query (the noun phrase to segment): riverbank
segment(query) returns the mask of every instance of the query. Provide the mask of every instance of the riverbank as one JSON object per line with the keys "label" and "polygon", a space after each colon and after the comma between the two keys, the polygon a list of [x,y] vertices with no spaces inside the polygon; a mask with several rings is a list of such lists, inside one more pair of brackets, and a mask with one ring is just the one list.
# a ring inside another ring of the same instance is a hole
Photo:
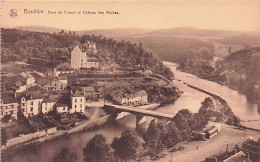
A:
{"label": "riverbank", "polygon": [[[193,70],[193,68],[188,69],[184,68],[178,68],[180,71],[191,74],[206,80],[214,82],[221,85],[226,86],[233,90],[237,91],[242,94],[246,96],[249,101],[254,103],[256,104],[258,109],[258,113],[260,114],[260,106],[259,89],[259,85],[257,85],[257,81],[251,81],[249,76],[246,80],[245,76],[245,74],[243,79],[241,79],[241,73],[239,78],[234,76],[237,76],[233,74],[226,74],[229,70],[224,71],[222,72],[217,70],[217,71],[206,72],[198,72]],[[255,84],[254,87],[250,87],[249,85],[246,85],[250,83],[251,84]],[[231,77],[233,76],[234,78]],[[258,90],[258,94],[257,92]]]}
{"label": "riverbank", "polygon": [[74,127],[69,130],[59,130],[56,132],[52,134],[47,134],[44,136],[30,140],[20,143],[18,143],[9,147],[3,146],[1,147],[1,151],[6,150],[8,150],[10,148],[15,148],[20,147],[34,143],[40,143],[57,138],[57,137],[69,134],[70,133],[75,133],[81,131],[85,129],[85,127],[90,128],[94,125],[98,125],[99,126],[105,123],[111,116],[111,114],[109,114],[102,117],[95,119],[94,119],[90,121],[89,120],[81,122],[81,123]]}
{"label": "riverbank", "polygon": [[[92,121],[87,120],[80,123],[76,126],[68,130],[59,130],[55,133],[38,138],[33,139],[25,142],[19,143],[16,144],[9,147],[2,146],[1,149],[2,151],[7,150],[10,148],[16,148],[21,147],[35,143],[40,143],[45,142],[49,140],[54,140],[54,139],[65,135],[77,133],[86,130],[90,130],[97,129],[101,126],[107,123],[116,119],[116,115],[115,117],[114,114],[109,114],[107,115],[90,120]],[[136,107],[134,108],[143,109],[147,109],[152,110],[156,109],[161,105],[159,104],[151,104],[147,105],[144,105]]]}

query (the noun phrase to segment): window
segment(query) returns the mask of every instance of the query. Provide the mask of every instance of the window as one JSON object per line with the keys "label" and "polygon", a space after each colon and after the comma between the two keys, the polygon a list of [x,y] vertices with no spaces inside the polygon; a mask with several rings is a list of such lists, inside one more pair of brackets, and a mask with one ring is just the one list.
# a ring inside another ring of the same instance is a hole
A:
{"label": "window", "polygon": [[65,110],[65,107],[63,107],[63,110]]}
{"label": "window", "polygon": [[82,109],[80,109],[80,112],[82,112]]}
{"label": "window", "polygon": [[47,107],[45,108],[46,110],[47,112]]}
{"label": "window", "polygon": [[80,104],[80,108],[82,108],[82,104]]}
{"label": "window", "polygon": [[75,104],[77,101],[77,99],[75,99]]}
{"label": "window", "polygon": [[11,109],[10,114],[13,114],[13,111]]}
{"label": "window", "polygon": [[82,102],[82,99],[80,99],[80,102]]}
{"label": "window", "polygon": [[33,101],[31,101],[30,105],[33,105]]}
{"label": "window", "polygon": [[32,108],[31,106],[30,111],[33,111],[33,107]]}
{"label": "window", "polygon": [[77,105],[75,105],[75,108],[77,108]]}
{"label": "window", "polygon": [[22,103],[23,108],[25,105],[25,103]]}

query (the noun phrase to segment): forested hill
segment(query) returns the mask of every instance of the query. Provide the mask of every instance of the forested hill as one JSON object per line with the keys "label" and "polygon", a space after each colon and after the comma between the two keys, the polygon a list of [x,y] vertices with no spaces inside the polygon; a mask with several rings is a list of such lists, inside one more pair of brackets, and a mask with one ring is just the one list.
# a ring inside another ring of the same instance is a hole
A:
{"label": "forested hill", "polygon": [[260,46],[251,46],[253,47],[248,47],[240,50],[231,54],[225,58],[222,62],[219,63],[219,66],[217,70],[218,74],[218,80],[222,80],[221,81],[235,89],[239,90],[247,96],[249,100],[253,101],[258,104],[259,110],[259,114],[260,112]]}
{"label": "forested hill", "polygon": [[98,57],[101,63],[104,64],[113,61],[123,66],[128,66],[141,69],[150,69],[154,72],[158,74],[162,74],[168,78],[172,78],[173,76],[172,72],[167,68],[158,60],[154,58],[152,53],[148,52],[143,48],[142,44],[133,44],[129,42],[121,41],[116,41],[111,38],[107,38],[101,35],[98,36],[94,35],[77,35],[73,32],[67,32],[62,31],[56,34],[45,33],[41,32],[36,32],[13,29],[2,29],[2,62],[15,61],[20,61],[26,59],[32,58],[43,59],[38,63],[41,64],[42,62],[42,66],[46,66],[46,62],[48,67],[54,67],[61,62],[70,62],[70,52],[75,45],[81,45],[87,41],[91,41],[95,42],[98,50]]}

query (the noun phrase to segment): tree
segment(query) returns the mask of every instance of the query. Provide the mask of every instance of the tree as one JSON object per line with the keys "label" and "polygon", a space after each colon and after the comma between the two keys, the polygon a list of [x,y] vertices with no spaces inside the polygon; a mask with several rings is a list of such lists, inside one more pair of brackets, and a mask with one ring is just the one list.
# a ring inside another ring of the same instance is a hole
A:
{"label": "tree", "polygon": [[127,129],[122,132],[122,133],[120,138],[115,137],[111,145],[112,147],[115,151],[116,155],[118,155],[121,159],[126,160],[132,159],[136,158],[138,149],[140,146],[140,142],[138,138],[137,132],[134,130],[130,128]]}
{"label": "tree", "polygon": [[11,114],[7,114],[9,115],[5,115],[2,120],[5,124],[6,123],[10,121],[11,119]]}
{"label": "tree", "polygon": [[179,142],[181,142],[181,138],[180,133],[174,122],[171,122],[167,124],[167,130],[164,136],[163,140],[164,140],[163,142],[165,146],[169,148],[174,146],[175,145]]}
{"label": "tree", "polygon": [[176,124],[176,126],[180,132],[181,134],[182,139],[189,139],[190,135],[191,135],[192,129],[194,126],[194,118],[193,116],[188,109],[183,109],[179,111],[173,119]]}
{"label": "tree", "polygon": [[161,152],[163,147],[162,141],[163,133],[164,131],[162,130],[163,126],[161,125],[154,119],[155,120],[152,120],[148,127],[147,132],[145,138],[145,144],[151,148],[153,152],[153,156],[157,153]]}
{"label": "tree", "polygon": [[55,157],[54,157],[53,161],[56,162],[77,162],[78,160],[77,154],[73,152],[71,152],[71,150],[69,148],[65,147],[63,148],[62,148],[61,152]]}
{"label": "tree", "polygon": [[107,161],[105,162],[113,161],[113,157],[111,153],[109,153],[109,146],[110,145],[106,144],[106,140],[104,136],[103,135],[97,134],[87,143],[85,148],[83,149],[84,157],[84,161],[87,162],[102,162]]}

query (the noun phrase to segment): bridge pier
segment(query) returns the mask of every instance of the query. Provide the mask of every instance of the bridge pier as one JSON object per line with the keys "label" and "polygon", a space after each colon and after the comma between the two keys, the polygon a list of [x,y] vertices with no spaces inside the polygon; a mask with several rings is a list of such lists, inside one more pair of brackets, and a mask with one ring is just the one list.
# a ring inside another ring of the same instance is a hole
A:
{"label": "bridge pier", "polygon": [[143,117],[142,115],[137,115],[136,113],[135,117],[136,115],[136,130],[139,129],[140,124],[139,126],[139,124],[141,120]]}

